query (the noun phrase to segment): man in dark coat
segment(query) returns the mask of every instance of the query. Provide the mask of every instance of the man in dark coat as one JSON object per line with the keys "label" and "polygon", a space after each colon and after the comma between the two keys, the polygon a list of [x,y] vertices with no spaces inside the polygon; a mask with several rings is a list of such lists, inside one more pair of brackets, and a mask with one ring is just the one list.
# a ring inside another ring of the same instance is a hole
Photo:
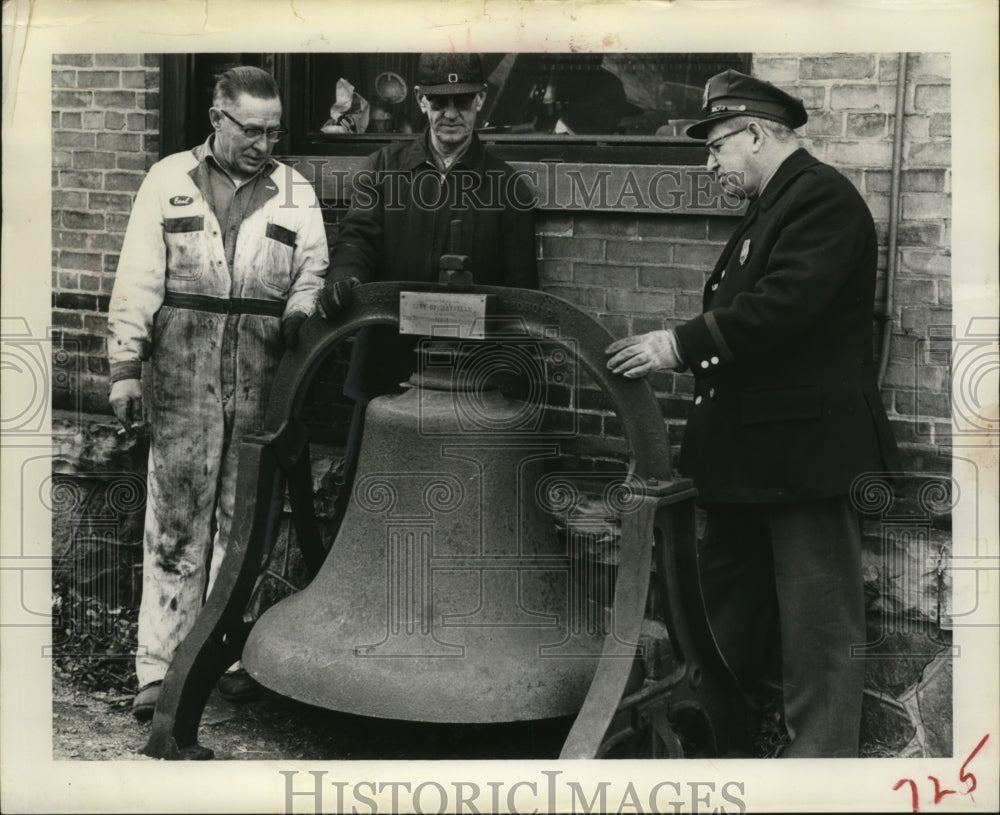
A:
{"label": "man in dark coat", "polygon": [[[468,255],[474,284],[536,289],[538,283],[534,223],[534,191],[510,165],[490,154],[475,133],[476,118],[485,101],[487,88],[479,55],[471,53],[421,54],[417,65],[418,81],[413,90],[429,125],[418,138],[394,143],[373,154],[355,176],[353,200],[332,246],[330,271],[319,305],[329,319],[350,307],[352,288],[362,283],[385,281],[438,282],[440,257],[445,254]],[[357,402],[342,466],[344,483],[349,488],[360,444],[365,406],[373,397],[395,391],[414,369],[415,337],[399,335],[393,327],[377,326],[361,329],[356,337],[344,392]],[[457,246],[452,244],[452,220],[460,223]]]}
{"label": "man in dark coat", "polygon": [[808,119],[802,102],[768,83],[732,70],[710,78],[705,91],[705,118],[687,129],[688,136],[707,139],[708,166],[731,191],[742,191],[751,202],[704,287],[703,314],[672,329],[621,339],[608,347],[610,369],[627,377],[644,376],[652,370],[689,367],[696,379],[695,394],[682,445],[679,471],[693,478],[708,517],[700,557],[702,586],[717,642],[734,671],[748,685],[761,677],[768,634],[776,618],[779,626],[785,720],[791,740],[786,757],[857,757],[864,678],[864,661],[851,650],[866,641],[859,519],[849,499],[850,484],[863,472],[892,470],[897,462],[895,444],[877,388],[871,347],[877,244],[872,217],[859,193],[842,175],[797,146],[793,130]]}

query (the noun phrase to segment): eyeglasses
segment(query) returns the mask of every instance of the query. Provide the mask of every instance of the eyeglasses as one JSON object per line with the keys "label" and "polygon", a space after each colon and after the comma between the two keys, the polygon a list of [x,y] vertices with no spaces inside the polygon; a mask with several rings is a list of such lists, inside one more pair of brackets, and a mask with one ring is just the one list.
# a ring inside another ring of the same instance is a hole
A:
{"label": "eyeglasses", "polygon": [[450,103],[454,103],[457,110],[468,110],[474,103],[477,93],[465,93],[461,94],[435,95],[424,95],[431,109],[438,111],[447,109]]}
{"label": "eyeglasses", "polygon": [[245,138],[251,141],[258,141],[262,136],[266,136],[268,142],[275,143],[284,137],[287,131],[281,128],[270,130],[265,130],[260,127],[244,125],[223,109],[219,108],[220,112],[241,129]]}
{"label": "eyeglasses", "polygon": [[736,135],[748,129],[749,125],[744,127],[730,132],[718,137],[705,145],[710,155],[717,158],[719,152],[721,143],[732,136]]}

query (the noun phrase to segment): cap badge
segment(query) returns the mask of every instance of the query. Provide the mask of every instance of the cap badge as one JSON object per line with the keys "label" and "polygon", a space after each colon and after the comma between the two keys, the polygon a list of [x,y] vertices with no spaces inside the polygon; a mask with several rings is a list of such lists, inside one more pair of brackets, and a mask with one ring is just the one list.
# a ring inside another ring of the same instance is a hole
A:
{"label": "cap badge", "polygon": [[737,111],[747,111],[747,105],[732,106],[722,105],[716,105],[711,108],[712,113],[720,111],[728,111],[732,110]]}
{"label": "cap badge", "polygon": [[458,73],[448,73],[448,81],[450,84],[454,84],[458,83]]}
{"label": "cap badge", "polygon": [[750,253],[751,242],[750,238],[747,238],[742,245],[740,254],[739,258],[739,262],[741,266],[745,265]]}

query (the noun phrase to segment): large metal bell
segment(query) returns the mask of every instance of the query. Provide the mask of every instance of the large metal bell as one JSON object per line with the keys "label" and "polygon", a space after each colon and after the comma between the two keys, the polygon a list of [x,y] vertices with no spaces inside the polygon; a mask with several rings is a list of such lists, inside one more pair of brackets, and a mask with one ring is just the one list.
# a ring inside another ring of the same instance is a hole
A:
{"label": "large metal bell", "polygon": [[267,610],[253,628],[242,655],[245,666],[258,681],[281,694],[324,708],[371,716],[434,722],[497,722],[545,718],[578,712],[589,688],[604,641],[605,621],[593,613],[593,599],[581,596],[581,564],[545,509],[544,473],[558,460],[558,445],[537,430],[538,406],[506,398],[497,390],[457,391],[418,376],[403,394],[375,398],[369,405],[352,500],[328,557],[310,586]]}

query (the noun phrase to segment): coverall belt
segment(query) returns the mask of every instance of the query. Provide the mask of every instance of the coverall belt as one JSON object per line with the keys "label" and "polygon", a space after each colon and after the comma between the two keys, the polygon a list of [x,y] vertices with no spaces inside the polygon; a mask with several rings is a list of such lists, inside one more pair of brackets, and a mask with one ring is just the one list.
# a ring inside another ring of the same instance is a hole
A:
{"label": "coverall belt", "polygon": [[249,298],[224,298],[194,294],[173,292],[167,291],[164,296],[163,305],[172,307],[227,314],[249,314],[282,318],[285,307],[284,301]]}

